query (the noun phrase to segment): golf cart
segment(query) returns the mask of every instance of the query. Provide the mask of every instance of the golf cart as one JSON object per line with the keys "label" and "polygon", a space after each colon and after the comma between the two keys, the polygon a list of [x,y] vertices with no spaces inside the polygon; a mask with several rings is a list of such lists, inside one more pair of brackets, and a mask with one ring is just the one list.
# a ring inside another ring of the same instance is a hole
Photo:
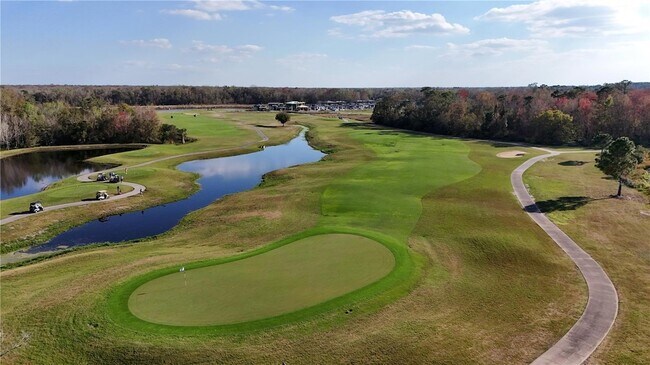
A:
{"label": "golf cart", "polygon": [[104,200],[109,198],[109,195],[106,190],[98,190],[96,194],[96,199],[99,200]]}
{"label": "golf cart", "polygon": [[44,208],[41,202],[39,201],[34,202],[30,203],[30,205],[29,209],[30,213],[36,213],[44,210]]}
{"label": "golf cart", "polygon": [[97,176],[96,181],[106,181],[107,179],[106,175],[105,174],[100,172]]}
{"label": "golf cart", "polygon": [[117,173],[111,172],[109,175],[109,177],[108,181],[111,183],[117,183],[123,180],[120,175],[115,174]]}

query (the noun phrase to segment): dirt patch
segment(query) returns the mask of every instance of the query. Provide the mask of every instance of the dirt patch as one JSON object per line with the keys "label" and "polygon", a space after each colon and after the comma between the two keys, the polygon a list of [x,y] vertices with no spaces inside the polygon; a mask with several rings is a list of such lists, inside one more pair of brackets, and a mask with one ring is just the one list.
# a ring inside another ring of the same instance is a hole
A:
{"label": "dirt patch", "polygon": [[526,152],[515,150],[511,151],[507,151],[501,152],[497,154],[497,157],[502,158],[516,158],[524,156],[524,155],[528,153]]}
{"label": "dirt patch", "polygon": [[640,214],[646,216],[650,217],[650,211],[640,211]]}

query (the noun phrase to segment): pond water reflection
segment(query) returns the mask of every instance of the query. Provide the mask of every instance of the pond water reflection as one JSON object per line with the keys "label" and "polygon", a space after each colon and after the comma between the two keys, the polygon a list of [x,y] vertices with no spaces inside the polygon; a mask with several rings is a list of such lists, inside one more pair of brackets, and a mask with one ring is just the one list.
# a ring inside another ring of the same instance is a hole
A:
{"label": "pond water reflection", "polygon": [[0,182],[1,188],[0,195],[1,199],[8,199],[31,194],[38,192],[47,186],[55,182],[68,177],[99,170],[111,168],[117,165],[91,163],[85,160],[94,157],[133,150],[138,148],[104,148],[102,149],[74,150],[34,152],[7,157],[0,160]]}
{"label": "pond water reflection", "polygon": [[292,166],[319,161],[324,155],[321,151],[315,150],[307,143],[303,132],[287,144],[269,147],[261,151],[249,154],[204,160],[197,160],[184,163],[178,166],[181,171],[195,172],[201,175],[197,182],[202,186],[200,190],[186,199],[140,211],[107,217],[81,225],[61,234],[45,244],[31,248],[27,252],[34,253],[102,242],[118,242],[142,238],[162,233],[174,227],[184,216],[193,211],[204,207],[223,196],[251,189],[259,184],[264,174],[276,170]]}

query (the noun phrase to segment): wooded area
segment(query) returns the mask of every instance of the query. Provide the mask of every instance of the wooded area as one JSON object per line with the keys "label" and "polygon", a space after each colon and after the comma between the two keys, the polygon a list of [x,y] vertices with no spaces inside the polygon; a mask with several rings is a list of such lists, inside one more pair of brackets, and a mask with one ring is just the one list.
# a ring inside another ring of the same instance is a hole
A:
{"label": "wooded area", "polygon": [[377,124],[447,135],[526,142],[552,145],[565,144],[589,145],[598,133],[608,133],[614,137],[627,136],[637,143],[650,145],[650,90],[646,84],[621,83],[587,87],[553,86],[531,84],[527,87],[511,88],[456,88],[452,89],[424,88],[420,90],[411,88],[328,88],[209,87],[179,86],[66,86],[48,85],[26,86],[1,86],[2,121],[0,136],[0,148],[13,148],[65,144],[142,142],[149,143],[169,142],[180,143],[186,136],[184,131],[161,125],[153,109],[140,106],[167,105],[251,104],[296,100],[312,103],[327,100],[353,101],[370,99],[379,100],[371,118]]}
{"label": "wooded area", "polygon": [[591,91],[581,87],[558,89],[545,86],[532,85],[528,88],[507,89],[497,92],[489,90],[465,89],[450,90],[423,88],[418,95],[395,93],[377,102],[372,117],[373,122],[383,125],[445,135],[526,142],[551,145],[570,144],[591,145],[593,138],[600,133],[608,133],[615,138],[625,136],[645,146],[650,146],[650,89],[628,89],[629,81],[616,84],[606,85]]}
{"label": "wooded area", "polygon": [[29,101],[22,95],[10,89],[2,89],[1,100],[0,147],[7,149],[54,145],[112,143],[129,143],[133,142],[154,143],[160,142],[161,125],[155,110],[149,107],[133,107],[123,104],[113,106],[100,103],[96,101],[84,103],[80,106],[73,106],[63,101],[57,101],[42,103],[34,103]]}
{"label": "wooded area", "polygon": [[122,103],[130,105],[181,105],[252,104],[298,100],[310,104],[319,101],[335,100],[352,101],[362,99],[373,99],[381,97],[395,90],[404,91],[410,89],[360,88],[355,89],[347,88],[292,88],[246,87],[224,86],[220,87],[204,86],[99,86],[18,85],[14,86],[3,86],[2,90],[11,89],[21,94],[27,99],[36,103],[43,103],[61,101],[76,106],[80,106],[90,100],[94,100],[115,105]]}

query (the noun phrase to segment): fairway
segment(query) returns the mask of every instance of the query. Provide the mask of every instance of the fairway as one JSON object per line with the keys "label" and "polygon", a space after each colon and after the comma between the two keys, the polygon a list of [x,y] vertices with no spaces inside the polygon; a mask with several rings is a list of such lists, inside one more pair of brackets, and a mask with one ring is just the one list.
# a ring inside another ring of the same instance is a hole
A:
{"label": "fairway", "polygon": [[[517,147],[528,154],[520,159],[504,159],[496,156],[507,149],[493,144],[420,135],[315,116],[301,116],[296,119],[309,127],[310,143],[330,153],[323,161],[269,173],[258,188],[232,195],[187,216],[176,229],[156,239],[137,243],[84,250],[23,268],[3,271],[3,325],[15,339],[22,329],[32,334],[29,344],[9,354],[9,364],[23,357],[35,363],[164,363],[172,360],[178,363],[365,363],[455,363],[528,363],[560,338],[580,315],[586,299],[580,275],[556,245],[530,221],[511,193],[510,174],[523,160],[540,153],[534,149]],[[266,113],[226,113],[223,119],[249,121],[250,125],[269,118]],[[263,129],[270,134],[289,130],[280,127]],[[186,267],[187,286],[179,268]],[[161,174],[152,169],[150,182]],[[132,171],[143,175],[145,167]]]}
{"label": "fairway", "polygon": [[288,313],[312,306],[371,284],[390,273],[396,262],[390,250],[373,240],[360,236],[345,234],[328,234],[308,237],[267,252],[248,258],[223,264],[179,272],[161,277],[148,282],[136,289],[129,298],[129,308],[134,315],[143,320],[160,324],[183,326],[202,326],[231,324],[256,320]]}

